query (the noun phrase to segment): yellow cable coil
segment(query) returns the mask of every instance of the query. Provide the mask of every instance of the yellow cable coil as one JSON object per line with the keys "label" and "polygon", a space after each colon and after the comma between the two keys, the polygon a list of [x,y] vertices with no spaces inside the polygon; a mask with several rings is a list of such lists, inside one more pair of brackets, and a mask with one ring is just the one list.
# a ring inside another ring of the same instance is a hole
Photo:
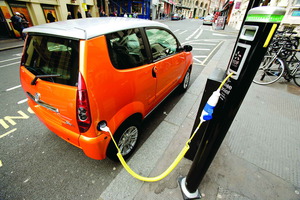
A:
{"label": "yellow cable coil", "polygon": [[[161,174],[155,177],[144,177],[134,172],[128,165],[124,159],[118,146],[116,142],[113,137],[112,133],[109,131],[111,137],[118,151],[117,156],[119,159],[121,163],[128,173],[132,175],[135,178],[142,181],[149,182],[154,182],[162,180],[164,178],[170,174],[176,166],[177,166],[184,156],[189,149],[189,144],[199,129],[203,122],[203,121],[200,120],[200,122],[195,130],[192,135],[186,143],[185,145],[179,154],[170,166]],[[226,77],[220,85],[219,89],[221,89],[226,82],[233,74],[233,72]]]}

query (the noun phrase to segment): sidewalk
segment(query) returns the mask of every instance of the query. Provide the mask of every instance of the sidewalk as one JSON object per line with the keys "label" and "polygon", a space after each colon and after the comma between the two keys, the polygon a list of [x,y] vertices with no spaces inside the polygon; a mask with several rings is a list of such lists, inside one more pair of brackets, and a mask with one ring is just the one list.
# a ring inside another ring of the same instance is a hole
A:
{"label": "sidewalk", "polygon": [[[297,86],[283,82],[267,86],[263,86],[252,84],[229,130],[214,160],[202,182],[199,189],[204,199],[213,200],[223,199],[228,200],[265,200],[270,199],[295,200],[300,199],[300,155],[299,151],[300,143],[300,116],[298,111],[300,106],[299,102],[300,90]],[[159,175],[170,165],[184,145],[191,132],[207,78],[216,67],[225,69],[226,68],[234,46],[235,40],[226,40],[219,50],[206,66],[201,74],[165,119],[129,161],[129,165],[139,174],[150,177]],[[177,180],[179,176],[186,176],[190,168],[192,162],[184,158],[171,174],[161,181],[152,183],[142,182],[133,178],[123,169],[100,196],[99,200],[154,200],[178,200],[183,199]]]}
{"label": "sidewalk", "polygon": [[0,42],[0,51],[8,50],[11,49],[16,48],[23,47],[24,41],[21,39],[1,39]]}

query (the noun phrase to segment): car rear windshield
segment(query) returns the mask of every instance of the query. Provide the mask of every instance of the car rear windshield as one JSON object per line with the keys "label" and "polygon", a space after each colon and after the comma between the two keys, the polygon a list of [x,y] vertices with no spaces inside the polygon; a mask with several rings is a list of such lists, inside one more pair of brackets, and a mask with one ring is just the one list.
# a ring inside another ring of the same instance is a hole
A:
{"label": "car rear windshield", "polygon": [[79,60],[79,41],[62,38],[53,37],[45,36],[33,36],[28,37],[24,54],[24,58],[22,64],[24,66],[32,73],[35,75],[55,75],[51,77],[41,78],[46,81],[73,86],[76,86],[78,80]]}

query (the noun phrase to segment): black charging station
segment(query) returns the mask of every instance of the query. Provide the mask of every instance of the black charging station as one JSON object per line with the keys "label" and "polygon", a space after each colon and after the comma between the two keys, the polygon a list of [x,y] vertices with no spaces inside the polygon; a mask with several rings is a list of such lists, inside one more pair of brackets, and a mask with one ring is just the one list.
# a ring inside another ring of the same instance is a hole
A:
{"label": "black charging station", "polygon": [[[204,123],[204,127],[200,128],[197,133],[198,140],[191,143],[189,152],[186,153],[186,158],[194,160],[187,176],[179,178],[178,180],[184,199],[200,199],[201,197],[198,188],[203,178],[214,158],[226,135],[243,100],[246,95],[258,68],[267,50],[267,48],[285,13],[285,8],[263,6],[251,9],[247,14],[239,35],[228,66],[226,70],[216,71],[213,79],[209,79],[206,85],[205,92],[210,92],[216,90],[221,80],[231,73],[233,74],[222,88],[220,92],[221,93],[219,101],[214,110],[213,117],[211,120]],[[201,101],[194,127],[201,121],[198,119],[209,96],[203,95],[207,96]]]}

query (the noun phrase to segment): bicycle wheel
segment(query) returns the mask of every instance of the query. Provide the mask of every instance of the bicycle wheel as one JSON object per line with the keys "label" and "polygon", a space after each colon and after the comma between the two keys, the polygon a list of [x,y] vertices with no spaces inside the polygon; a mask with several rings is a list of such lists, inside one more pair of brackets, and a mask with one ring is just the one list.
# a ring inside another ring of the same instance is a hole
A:
{"label": "bicycle wheel", "polygon": [[297,68],[298,68],[293,77],[293,79],[296,85],[300,87],[300,70],[299,65],[300,63],[299,62]]}
{"label": "bicycle wheel", "polygon": [[270,62],[266,62],[265,59],[269,60],[269,57],[266,57],[266,55],[258,70],[253,80],[253,82],[257,84],[264,85],[270,84],[275,82],[281,78],[284,72],[284,63],[281,59],[277,58],[271,63]]}

